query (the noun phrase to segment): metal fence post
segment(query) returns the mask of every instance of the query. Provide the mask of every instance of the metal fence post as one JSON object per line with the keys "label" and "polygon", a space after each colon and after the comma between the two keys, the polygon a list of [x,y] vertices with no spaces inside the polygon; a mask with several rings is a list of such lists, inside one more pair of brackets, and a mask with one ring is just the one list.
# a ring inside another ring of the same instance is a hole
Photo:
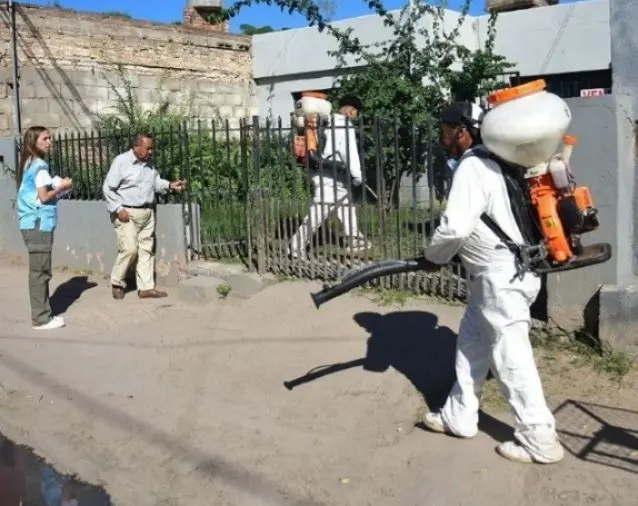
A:
{"label": "metal fence post", "polygon": [[253,116],[252,120],[253,158],[253,162],[255,182],[256,186],[254,192],[257,204],[258,216],[258,227],[256,236],[257,250],[257,267],[259,275],[264,275],[266,268],[266,252],[265,221],[265,214],[263,190],[261,182],[262,174],[261,175],[260,130],[260,125],[259,116]]}
{"label": "metal fence post", "polygon": [[11,28],[11,40],[12,62],[12,79],[14,110],[14,134],[18,143],[20,139],[22,129],[19,72],[18,49],[17,22],[16,19],[16,10],[18,7],[15,1],[9,0],[7,5],[9,12]]}
{"label": "metal fence post", "polygon": [[247,141],[251,127],[245,119],[239,119],[240,148],[241,162],[241,183],[245,189],[244,209],[245,229],[246,239],[245,250],[247,257],[247,262],[248,268],[251,272],[254,266],[253,261],[253,231],[252,208],[253,210],[252,199],[251,186],[249,174],[248,159],[249,155],[248,150]]}

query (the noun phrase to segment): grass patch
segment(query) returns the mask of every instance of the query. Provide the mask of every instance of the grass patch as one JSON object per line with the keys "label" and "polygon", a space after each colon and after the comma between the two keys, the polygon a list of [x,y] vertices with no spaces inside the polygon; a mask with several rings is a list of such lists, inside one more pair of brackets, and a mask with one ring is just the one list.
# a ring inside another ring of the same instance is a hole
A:
{"label": "grass patch", "polygon": [[379,306],[404,307],[407,302],[418,297],[418,295],[413,292],[407,290],[389,289],[378,287],[372,288],[360,288],[354,291],[356,294],[367,298]]}
{"label": "grass patch", "polygon": [[413,290],[390,288],[377,286],[375,287],[363,287],[355,289],[352,293],[366,298],[379,306],[396,307],[404,307],[409,301],[416,300],[426,303],[431,304],[453,306],[459,307],[464,305],[463,301],[442,296],[432,295],[426,295],[422,293],[418,293]]}
{"label": "grass patch", "polygon": [[509,406],[501,392],[498,383],[495,379],[490,379],[485,382],[482,394],[480,401],[481,409],[488,411],[499,412],[504,412],[509,410]]}
{"label": "grass patch", "polygon": [[232,287],[228,284],[222,284],[218,286],[216,290],[222,299],[226,299],[230,294],[232,290]]}
{"label": "grass patch", "polygon": [[613,380],[620,382],[625,377],[634,369],[635,363],[634,359],[622,351],[613,350],[610,346],[602,342],[583,329],[570,332],[555,326],[532,329],[530,333],[532,345],[551,354],[560,352],[568,355],[570,364],[574,366],[591,367],[595,372],[605,374]]}

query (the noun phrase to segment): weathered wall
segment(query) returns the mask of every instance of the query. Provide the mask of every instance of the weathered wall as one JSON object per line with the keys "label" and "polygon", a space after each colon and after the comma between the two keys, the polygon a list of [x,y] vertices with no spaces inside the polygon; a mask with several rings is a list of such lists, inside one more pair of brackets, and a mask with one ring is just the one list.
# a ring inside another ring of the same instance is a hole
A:
{"label": "weathered wall", "polygon": [[[58,227],[55,234],[53,257],[53,266],[87,270],[108,275],[117,254],[117,249],[115,233],[103,201],[75,201],[65,200],[59,203]],[[171,286],[176,284],[184,273],[186,262],[186,231],[184,225],[182,205],[177,204],[167,204],[157,206],[156,251],[156,273],[159,284]],[[0,165],[0,219],[2,223],[0,230],[0,254],[17,256],[27,260],[27,253],[19,230],[17,214],[14,208],[16,193],[15,182]],[[0,138],[0,154],[3,158],[5,166],[12,170],[15,168],[14,147],[12,139]]]}
{"label": "weathered wall", "polygon": [[599,291],[603,285],[627,285],[634,281],[632,266],[632,243],[634,224],[631,212],[634,195],[634,132],[631,97],[608,96],[599,98],[580,98],[567,100],[574,119],[568,132],[580,138],[572,157],[572,166],[578,183],[587,186],[591,189],[595,205],[599,211],[600,228],[583,236],[583,243],[606,242],[612,244],[613,256],[610,261],[602,265],[549,276],[547,284],[549,314],[560,324],[571,328],[582,326],[585,317],[594,324],[599,315]]}
{"label": "weathered wall", "polygon": [[638,3],[634,0],[610,0],[610,18],[612,66],[613,94],[623,94],[631,96],[634,102],[634,111],[638,113],[638,64],[635,57],[638,52],[638,33],[636,33],[636,24],[638,20]]}
{"label": "weathered wall", "polygon": [[[638,34],[635,29],[638,22],[638,2],[630,0],[610,0],[611,47],[613,62],[612,68],[613,88],[613,93],[631,96],[633,101],[634,120],[638,120],[638,62],[635,57],[638,52]],[[638,274],[638,234],[635,234],[633,246],[634,250],[634,274]],[[634,222],[638,221],[638,199],[635,199],[633,208]],[[638,171],[635,171],[635,178],[638,179]]]}
{"label": "weathered wall", "polygon": [[[57,130],[93,127],[98,114],[106,114],[116,111],[113,107],[126,89],[125,82],[127,77],[135,94],[147,109],[158,103],[159,95],[171,94],[173,104],[195,116],[203,118],[223,117],[235,120],[251,115],[255,110],[250,49],[250,39],[190,26],[156,24],[58,9],[20,6],[17,15],[23,128],[38,122]],[[0,135],[8,135],[12,124],[10,26],[7,8],[0,7]]]}

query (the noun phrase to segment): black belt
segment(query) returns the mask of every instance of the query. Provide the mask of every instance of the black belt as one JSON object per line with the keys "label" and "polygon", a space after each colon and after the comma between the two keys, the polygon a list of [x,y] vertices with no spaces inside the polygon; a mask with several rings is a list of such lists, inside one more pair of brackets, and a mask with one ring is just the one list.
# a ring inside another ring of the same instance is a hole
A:
{"label": "black belt", "polygon": [[137,209],[149,209],[153,207],[153,204],[145,204],[136,206],[132,205],[123,204],[122,207],[126,208]]}

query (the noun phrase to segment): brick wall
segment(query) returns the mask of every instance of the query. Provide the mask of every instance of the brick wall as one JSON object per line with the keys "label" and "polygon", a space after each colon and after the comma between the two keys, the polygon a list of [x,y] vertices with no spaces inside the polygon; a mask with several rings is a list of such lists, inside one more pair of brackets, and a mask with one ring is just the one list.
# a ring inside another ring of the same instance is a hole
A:
{"label": "brick wall", "polygon": [[224,33],[228,33],[229,29],[228,22],[225,21],[217,24],[211,24],[195,9],[191,7],[186,7],[184,11],[184,25],[197,28],[203,28],[215,32]]}
{"label": "brick wall", "polygon": [[[253,88],[250,38],[212,32],[210,26],[163,25],[52,8],[41,8],[22,5],[17,14],[21,96],[23,128],[35,123],[47,125],[54,130],[85,129],[93,127],[98,116],[112,111],[118,95],[125,91],[125,82],[129,80],[135,94],[146,108],[156,104],[158,94],[171,95],[174,106],[188,109],[191,115],[203,118],[221,117],[230,119],[232,123],[255,113],[257,105]],[[3,5],[0,9],[0,135],[10,134],[12,126],[12,106],[10,28],[7,9]]]}

